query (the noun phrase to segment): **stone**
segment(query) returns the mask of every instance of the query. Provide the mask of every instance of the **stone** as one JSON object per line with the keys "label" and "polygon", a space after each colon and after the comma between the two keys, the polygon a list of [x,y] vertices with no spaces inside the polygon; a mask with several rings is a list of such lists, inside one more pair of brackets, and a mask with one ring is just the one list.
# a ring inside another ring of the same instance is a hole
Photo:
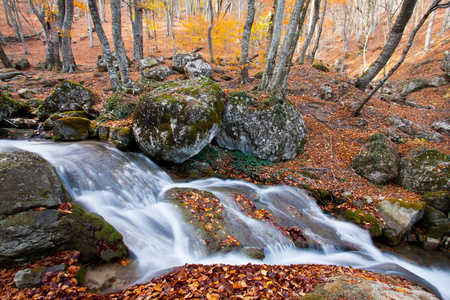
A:
{"label": "stone", "polygon": [[150,55],[140,60],[140,63],[143,70],[150,68],[152,68],[158,66],[160,63],[155,57]]}
{"label": "stone", "polygon": [[55,125],[53,131],[53,140],[58,141],[72,141],[85,140],[89,138],[90,121],[86,118],[74,117],[65,117],[55,121]]}
{"label": "stone", "polygon": [[228,98],[225,104],[225,108],[222,114],[222,126],[216,137],[216,141],[219,146],[229,150],[238,150],[244,153],[250,154],[260,159],[269,160],[274,162],[293,159],[302,151],[303,145],[306,140],[307,130],[306,126],[300,113],[292,104],[287,101],[279,102],[275,100],[268,100],[265,102],[259,102],[251,96],[247,94],[235,93]]}
{"label": "stone", "polygon": [[433,87],[438,87],[446,85],[449,81],[443,76],[438,76],[428,79],[415,79],[408,82],[404,85],[400,93],[401,96],[404,97],[412,93],[424,89],[422,88]]}
{"label": "stone", "polygon": [[345,58],[343,57],[341,57],[337,59],[333,65],[334,68],[337,73],[343,73],[345,68]]}
{"label": "stone", "polygon": [[21,71],[29,69],[31,65],[27,59],[21,59],[15,63],[15,69]]}
{"label": "stone", "polygon": [[399,169],[399,175],[396,181],[405,188],[416,193],[421,194],[440,191],[448,191],[450,188],[450,156],[433,149],[425,149],[412,152],[404,158],[400,160]]}
{"label": "stone", "polygon": [[398,115],[394,115],[387,118],[387,123],[400,131],[409,135],[413,137],[413,138],[424,139],[430,142],[436,142],[438,143],[442,141],[442,135],[436,132],[434,132],[422,126],[418,125],[411,121],[400,117]]}
{"label": "stone", "polygon": [[33,287],[39,287],[41,282],[42,277],[47,273],[60,272],[65,271],[65,265],[56,265],[49,267],[45,267],[41,266],[33,268],[28,268],[17,272],[14,277],[14,282],[17,288],[21,289]]}
{"label": "stone", "polygon": [[352,159],[352,166],[356,173],[377,184],[385,184],[395,180],[398,175],[399,158],[396,151],[386,136],[382,134],[377,134],[371,136],[367,142],[363,145],[359,154]]}
{"label": "stone", "polygon": [[115,92],[106,102],[102,114],[97,120],[106,120],[104,119],[115,121],[126,119],[128,119],[136,106],[137,102],[135,98],[120,92]]}
{"label": "stone", "polygon": [[446,55],[443,60],[440,66],[441,70],[449,76],[450,76],[450,53],[448,52],[447,51]]}
{"label": "stone", "polygon": [[18,116],[26,115],[27,108],[28,106],[19,101],[12,98],[12,96],[8,93],[0,93],[0,122],[4,120],[2,119]]}
{"label": "stone", "polygon": [[25,99],[29,99],[33,97],[33,93],[28,89],[24,88],[20,89],[19,88],[18,93],[19,97]]}
{"label": "stone", "polygon": [[96,96],[89,90],[79,84],[68,81],[62,81],[55,89],[50,96],[46,98],[40,107],[38,115],[39,120],[43,121],[56,112],[75,111],[83,110],[87,114],[91,116],[95,116],[96,112],[92,107],[95,103]]}
{"label": "stone", "polygon": [[100,72],[106,72],[108,71],[106,61],[103,55],[99,55],[96,63],[97,67],[97,71]]}
{"label": "stone", "polygon": [[445,214],[448,214],[450,211],[450,195],[449,191],[436,191],[438,192],[425,193],[422,198],[422,201],[426,202],[428,205],[440,211]]}
{"label": "stone", "polygon": [[334,95],[332,87],[328,85],[321,85],[318,90],[319,96],[319,98],[326,101],[330,101],[333,99]]}
{"label": "stone", "polygon": [[404,234],[411,229],[414,224],[423,217],[425,207],[425,203],[420,201],[409,203],[405,200],[393,199],[388,199],[381,202],[379,206],[379,211],[385,224],[385,228],[383,231],[383,239],[388,245],[395,246],[399,244]]}
{"label": "stone", "polygon": [[371,237],[376,237],[381,236],[383,228],[383,225],[381,221],[380,221],[372,215],[363,210],[355,210],[357,211],[350,210],[346,210],[344,213],[346,217],[354,223],[369,231]]}
{"label": "stone", "polygon": [[54,169],[49,163],[39,156],[30,152],[20,151],[7,151],[0,153],[0,215],[6,216],[12,214],[40,207],[51,208],[55,208],[63,202],[68,201],[69,197]]}
{"label": "stone", "polygon": [[450,136],[450,116],[449,118],[439,121],[435,122],[431,125],[433,129],[440,133]]}
{"label": "stone", "polygon": [[172,61],[173,65],[172,68],[176,71],[183,74],[185,73],[185,68],[184,68],[188,62],[200,59],[203,59],[199,53],[195,52],[196,53],[186,53],[178,54],[178,53],[173,56]]}
{"label": "stone", "polygon": [[117,148],[121,150],[127,149],[129,147],[133,140],[133,133],[131,128],[127,127],[110,127],[108,133],[109,131],[109,135],[108,140]]}
{"label": "stone", "polygon": [[206,77],[211,78],[213,73],[212,68],[210,64],[201,59],[196,59],[198,60],[191,61],[187,63],[184,67],[184,72],[188,77],[189,78],[202,77]]}
{"label": "stone", "polygon": [[156,67],[147,69],[143,71],[143,76],[148,79],[151,79],[159,81],[163,81],[168,77],[172,75],[178,74],[179,73],[175,71],[166,66],[158,66]]}
{"label": "stone", "polygon": [[64,118],[71,117],[88,118],[88,115],[83,111],[68,111],[66,112],[56,113],[47,118],[43,124],[44,129],[47,130],[52,130],[55,126],[55,121]]}
{"label": "stone", "polygon": [[133,132],[136,141],[143,152],[152,157],[158,159],[180,163],[200,152],[205,146],[209,144],[219,130],[220,124],[220,117],[223,109],[224,93],[219,86],[207,78],[202,77],[189,80],[170,82],[164,83],[150,93],[142,95],[133,113]]}

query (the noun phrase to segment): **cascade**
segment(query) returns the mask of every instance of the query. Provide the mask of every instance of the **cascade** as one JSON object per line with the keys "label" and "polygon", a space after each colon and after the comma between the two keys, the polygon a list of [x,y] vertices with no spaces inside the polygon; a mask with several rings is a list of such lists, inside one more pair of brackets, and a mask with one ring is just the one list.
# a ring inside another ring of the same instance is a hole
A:
{"label": "cascade", "polygon": [[[122,234],[125,242],[135,257],[143,275],[139,282],[146,281],[170,268],[188,263],[267,264],[303,264],[310,263],[339,265],[366,269],[404,277],[412,281],[420,282],[446,299],[450,299],[450,270],[423,267],[389,254],[382,253],[373,245],[368,232],[353,224],[336,220],[324,214],[314,201],[299,189],[287,186],[261,187],[243,181],[212,178],[180,183],[174,181],[148,158],[140,154],[122,152],[105,144],[88,142],[72,143],[57,143],[42,141],[20,141],[0,140],[0,151],[16,149],[33,152],[41,156],[54,165],[60,177],[73,199],[87,210],[98,213]],[[263,261],[253,260],[238,252],[209,255],[195,237],[195,229],[183,221],[181,214],[174,205],[164,199],[165,192],[173,188],[192,188],[211,192],[217,197],[240,229],[246,231],[247,236],[251,236],[255,244],[264,249],[265,257]],[[253,219],[242,213],[230,198],[231,193],[257,194],[258,206],[268,211],[278,220],[302,229],[305,235],[314,240],[318,246],[313,249],[302,249],[295,247],[294,243],[283,235],[271,224]],[[290,206],[302,212],[302,218],[292,217]]]}

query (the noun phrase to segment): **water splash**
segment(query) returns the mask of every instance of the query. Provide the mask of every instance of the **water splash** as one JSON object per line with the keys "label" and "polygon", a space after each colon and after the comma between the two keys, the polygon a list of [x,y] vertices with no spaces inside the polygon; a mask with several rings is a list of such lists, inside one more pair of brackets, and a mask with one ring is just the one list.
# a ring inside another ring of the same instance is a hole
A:
{"label": "water splash", "polygon": [[[11,149],[19,149],[37,153],[55,166],[60,177],[74,200],[90,211],[100,214],[124,236],[124,241],[136,257],[143,275],[140,281],[147,280],[167,269],[187,263],[217,263],[240,264],[252,263],[281,264],[302,264],[306,263],[329,264],[364,268],[405,277],[410,280],[417,281],[423,280],[422,284],[439,293],[445,299],[450,299],[450,270],[425,268],[381,252],[373,245],[368,232],[353,224],[336,220],[324,214],[314,201],[299,189],[285,186],[271,187],[260,187],[247,182],[212,178],[184,183],[176,183],[155,164],[143,155],[134,153],[125,153],[101,143],[65,143],[33,142],[0,140],[0,151]],[[208,256],[195,237],[195,230],[185,223],[176,208],[164,200],[164,193],[174,187],[195,188],[213,193],[221,202],[223,206],[242,228],[251,232],[256,244],[263,248],[266,256],[263,262],[251,259],[239,253],[233,252],[223,255]],[[241,212],[234,201],[230,200],[232,193],[256,195],[257,200],[256,205],[271,212],[274,218],[284,226],[297,226],[310,238],[315,240],[320,247],[313,249],[299,249],[273,226],[268,222],[263,222],[250,218]],[[302,219],[294,215],[292,208],[302,213]]]}

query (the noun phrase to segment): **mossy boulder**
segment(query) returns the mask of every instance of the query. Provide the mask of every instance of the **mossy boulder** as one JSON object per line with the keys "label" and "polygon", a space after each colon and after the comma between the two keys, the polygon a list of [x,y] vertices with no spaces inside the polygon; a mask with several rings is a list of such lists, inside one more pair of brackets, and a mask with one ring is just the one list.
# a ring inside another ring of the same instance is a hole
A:
{"label": "mossy boulder", "polygon": [[172,75],[179,74],[179,73],[170,68],[166,66],[157,66],[155,67],[149,68],[143,71],[143,77],[154,80],[159,81],[163,81],[168,77]]}
{"label": "mossy boulder", "polygon": [[407,189],[420,194],[439,191],[450,191],[450,156],[433,149],[426,149],[424,150],[419,150],[410,154],[400,161],[398,183]]}
{"label": "mossy boulder", "polygon": [[14,69],[21,71],[29,69],[31,65],[30,64],[28,60],[24,58],[25,59],[21,59],[15,63],[14,67],[16,68]]}
{"label": "mossy boulder", "polygon": [[383,239],[388,245],[395,246],[399,244],[404,234],[411,229],[413,225],[423,217],[425,207],[426,203],[418,201],[414,202],[409,202],[405,200],[397,199],[386,199],[379,206],[379,210],[383,220],[385,223],[385,228],[383,231]]}
{"label": "mossy boulder", "polygon": [[44,129],[49,130],[53,129],[55,126],[55,121],[63,118],[72,117],[84,118],[88,118],[88,115],[83,111],[68,111],[66,112],[56,113],[52,115],[48,118],[45,121],[43,125]]}
{"label": "mossy boulder", "polygon": [[50,96],[47,97],[39,108],[38,116],[39,120],[43,121],[56,112],[75,111],[82,110],[90,116],[94,116],[98,113],[92,107],[95,103],[96,96],[91,91],[79,84],[68,81],[62,81],[55,89]]}
{"label": "mossy boulder", "polygon": [[70,199],[54,169],[46,160],[35,154],[23,151],[8,151],[4,152],[0,152],[0,216],[5,216],[19,212],[41,207],[48,208],[55,208],[62,203]]}
{"label": "mossy boulder", "polygon": [[5,118],[18,117],[22,116],[26,116],[29,109],[29,107],[27,104],[20,101],[12,98],[11,94],[4,92],[6,93],[0,93],[0,123]]}
{"label": "mossy boulder", "polygon": [[367,142],[363,145],[359,154],[352,159],[352,166],[356,173],[377,184],[384,184],[393,181],[398,175],[399,158],[396,151],[387,137],[382,134],[376,134],[371,136]]}
{"label": "mossy boulder", "polygon": [[219,146],[231,150],[238,150],[244,153],[250,154],[260,159],[269,160],[274,162],[293,159],[301,152],[306,139],[307,129],[300,113],[292,104],[287,101],[280,101],[273,99],[268,99],[265,101],[258,101],[250,95],[245,93],[235,93],[228,98],[225,104],[225,108],[222,114],[222,126],[216,137],[216,141]]}
{"label": "mossy boulder", "polygon": [[133,114],[133,131],[136,141],[143,152],[152,157],[158,159],[180,163],[195,155],[208,145],[217,133],[221,123],[220,117],[224,106],[224,93],[219,86],[209,79],[203,77],[189,80],[164,83],[151,93],[141,96]]}
{"label": "mossy boulder", "polygon": [[31,262],[59,250],[79,250],[83,261],[108,261],[126,256],[128,252],[121,235],[109,224],[96,214],[87,212],[81,207],[73,203],[56,173],[55,168],[46,161],[35,154],[22,151],[7,151],[0,154],[0,266],[5,267]]}
{"label": "mossy boulder", "polygon": [[372,237],[377,237],[381,235],[382,234],[383,226],[382,222],[376,218],[372,215],[363,210],[355,210],[357,211],[350,210],[346,210],[344,214],[348,219],[354,223],[355,223],[363,228],[367,229]]}
{"label": "mossy boulder", "polygon": [[444,214],[448,214],[450,210],[450,195],[449,191],[436,191],[438,192],[425,193],[422,198],[422,200],[432,207],[444,213]]}
{"label": "mossy boulder", "polygon": [[184,68],[189,62],[197,60],[203,60],[202,56],[197,52],[193,52],[195,53],[178,53],[173,56],[172,60],[173,64],[172,68],[176,71],[183,74],[185,73],[185,68]]}
{"label": "mossy boulder", "polygon": [[62,118],[55,121],[55,126],[53,130],[53,140],[58,141],[72,141],[85,140],[89,138],[90,123],[89,119],[85,118],[73,117],[65,117],[67,118]]}
{"label": "mossy boulder", "polygon": [[129,118],[133,111],[136,106],[137,102],[134,97],[129,97],[131,96],[120,92],[115,92],[106,102],[102,114],[99,118],[106,120],[111,120],[115,121]]}
{"label": "mossy boulder", "polygon": [[108,131],[108,140],[117,148],[123,150],[128,149],[133,142],[133,140],[134,142],[132,129],[129,127],[111,127]]}

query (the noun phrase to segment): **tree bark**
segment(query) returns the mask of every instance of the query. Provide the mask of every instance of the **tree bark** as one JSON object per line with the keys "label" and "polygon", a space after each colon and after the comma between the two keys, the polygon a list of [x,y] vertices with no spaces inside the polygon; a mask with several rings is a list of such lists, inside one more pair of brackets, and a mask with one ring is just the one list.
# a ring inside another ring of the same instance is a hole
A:
{"label": "tree bark", "polygon": [[449,28],[450,24],[450,8],[447,8],[446,11],[445,16],[443,20],[441,29],[440,30],[439,34],[441,37],[448,28]]}
{"label": "tree bark", "polygon": [[208,28],[208,44],[210,55],[210,62],[212,63],[216,62],[214,60],[213,54],[212,41],[212,31],[214,24],[214,15],[213,11],[212,0],[208,0],[209,11],[210,19],[210,24]]}
{"label": "tree bark", "polygon": [[390,77],[401,65],[404,61],[408,52],[412,46],[415,36],[419,30],[425,22],[429,15],[437,9],[440,8],[450,7],[450,2],[440,5],[439,4],[441,0],[434,0],[427,12],[424,15],[417,25],[412,31],[407,44],[404,50],[400,59],[388,73],[374,88],[361,102],[357,108],[353,111],[352,116],[355,117],[359,116],[363,107],[375,94],[384,84]]}
{"label": "tree bark", "polygon": [[414,10],[417,0],[404,0],[401,10],[393,26],[392,30],[386,43],[382,51],[379,56],[374,63],[370,66],[368,70],[356,80],[356,87],[364,91],[367,86],[386,64],[394,52],[398,45],[403,35],[406,26]]}
{"label": "tree bark", "polygon": [[11,13],[10,12],[9,4],[8,4],[7,0],[3,0],[4,7],[5,17],[7,24],[9,27],[13,27],[14,26],[10,23],[10,19],[9,17]]}
{"label": "tree bark", "polygon": [[307,36],[304,43],[303,44],[300,55],[298,61],[299,64],[303,64],[307,50],[311,42],[319,17],[320,4],[320,0],[314,0],[313,5],[313,14],[310,28],[309,29]]}
{"label": "tree bark", "polygon": [[248,0],[248,4],[247,15],[246,21],[244,25],[242,41],[242,48],[241,59],[242,63],[241,76],[241,84],[245,84],[249,83],[248,66],[249,62],[248,58],[249,54],[249,43],[251,34],[251,30],[253,25],[255,14],[255,0]]}
{"label": "tree bark", "polygon": [[317,32],[313,49],[310,54],[310,64],[312,64],[313,63],[317,52],[319,47],[322,31],[325,17],[327,2],[327,0],[323,0],[323,6],[320,19],[320,23],[318,28],[318,32]]}
{"label": "tree bark", "polygon": [[431,38],[432,31],[434,20],[435,15],[435,11],[433,11],[430,16],[430,18],[426,34],[424,49],[425,54],[426,53],[429,52],[430,48]]}
{"label": "tree bark", "polygon": [[102,26],[101,18],[98,11],[96,0],[88,0],[88,4],[93,23],[102,48],[103,55],[104,55],[107,66],[111,87],[115,91],[120,88],[120,82],[113,62],[113,58],[108,40]]}
{"label": "tree bark", "polygon": [[126,53],[122,37],[121,20],[121,5],[120,0],[111,0],[111,13],[112,33],[115,51],[115,56],[119,64],[119,68],[121,76],[122,83],[126,86],[130,86],[132,82],[131,80],[130,73],[128,65]]}
{"label": "tree bark", "polygon": [[281,37],[281,33],[285,4],[285,0],[280,0],[276,6],[273,25],[273,33],[268,53],[266,60],[266,63],[262,79],[258,89],[265,90],[269,82],[272,77],[274,68],[275,66],[278,49]]}
{"label": "tree bark", "polygon": [[[62,21],[62,25],[60,33],[60,40],[61,44],[60,45],[62,60],[62,67],[61,71],[68,73],[75,72],[77,69],[71,46],[71,33],[73,20],[74,6],[74,0],[63,0],[64,4],[64,9],[59,12],[63,14]],[[58,10],[60,9],[58,6]]]}
{"label": "tree bark", "polygon": [[26,46],[23,34],[22,26],[20,20],[19,14],[18,13],[18,9],[16,5],[15,0],[11,0],[11,6],[13,6],[9,8],[11,22],[18,38],[22,43],[24,50],[25,55],[26,54],[30,54],[29,53]]}
{"label": "tree bark", "polygon": [[99,0],[100,13],[100,17],[101,23],[106,23],[105,11],[105,7],[104,0]]}
{"label": "tree bark", "polygon": [[4,51],[3,48],[2,44],[0,42],[0,58],[5,68],[13,68],[13,66],[11,62]]}

